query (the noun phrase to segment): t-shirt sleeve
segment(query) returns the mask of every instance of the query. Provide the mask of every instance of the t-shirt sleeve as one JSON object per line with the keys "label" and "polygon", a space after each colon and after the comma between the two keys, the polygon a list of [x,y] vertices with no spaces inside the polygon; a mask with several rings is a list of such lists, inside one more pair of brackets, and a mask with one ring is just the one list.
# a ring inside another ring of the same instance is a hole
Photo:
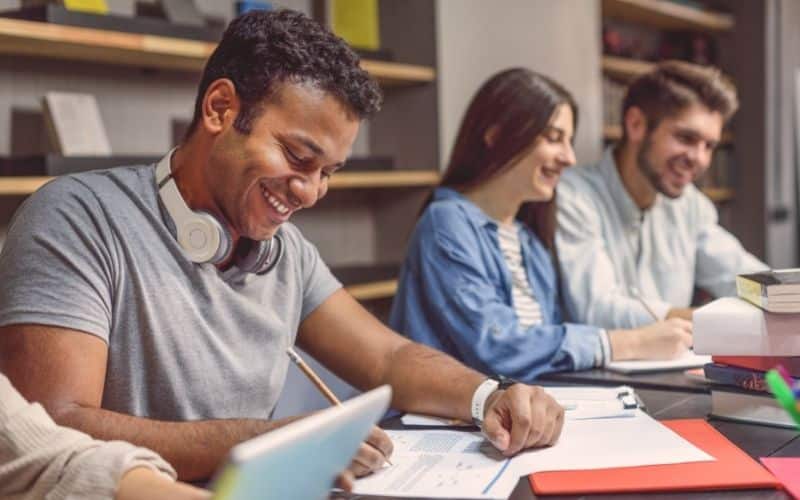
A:
{"label": "t-shirt sleeve", "polygon": [[15,324],[39,324],[80,330],[97,336],[107,342],[112,320],[112,314],[114,273],[112,236],[101,206],[92,191],[76,180],[67,177],[52,181],[26,200],[12,219],[5,244],[0,255],[0,322],[0,326]]}
{"label": "t-shirt sleeve", "polygon": [[302,321],[336,291],[342,288],[342,284],[336,279],[321,257],[315,245],[305,239],[296,227],[287,227],[287,232],[290,239],[294,240],[300,257],[300,273],[302,277],[303,297],[301,316]]}

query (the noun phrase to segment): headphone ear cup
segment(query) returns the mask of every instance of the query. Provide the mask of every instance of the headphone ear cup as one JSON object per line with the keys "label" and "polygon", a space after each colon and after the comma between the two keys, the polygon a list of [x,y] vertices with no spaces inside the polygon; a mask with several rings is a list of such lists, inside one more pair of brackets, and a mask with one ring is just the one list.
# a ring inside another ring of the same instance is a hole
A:
{"label": "headphone ear cup", "polygon": [[250,240],[250,248],[243,254],[238,256],[236,264],[241,270],[249,273],[264,274],[272,270],[280,259],[283,252],[283,243],[281,238],[277,234],[269,240],[261,241],[254,241]]}
{"label": "headphone ear cup", "polygon": [[192,216],[181,221],[181,225],[177,229],[178,242],[188,254],[192,262],[217,264],[224,261],[229,256],[232,246],[229,234],[214,216],[205,212],[196,211]]}

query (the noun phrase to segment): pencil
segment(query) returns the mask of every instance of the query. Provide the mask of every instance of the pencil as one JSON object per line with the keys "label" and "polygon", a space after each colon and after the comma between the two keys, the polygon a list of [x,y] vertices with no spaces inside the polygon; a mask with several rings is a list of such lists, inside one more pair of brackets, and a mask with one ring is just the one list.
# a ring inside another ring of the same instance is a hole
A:
{"label": "pencil", "polygon": [[[288,347],[286,352],[290,359],[317,388],[332,405],[340,406],[342,403],[330,389],[314,371],[303,360],[291,346]],[[391,461],[384,455],[384,459],[389,465],[393,465]],[[383,454],[382,450],[381,450],[376,447],[376,450]]]}
{"label": "pencil", "polygon": [[649,314],[655,322],[661,321],[656,314],[644,300],[641,296],[636,288],[631,288],[632,295],[636,298]]}
{"label": "pencil", "polygon": [[327,399],[332,405],[341,405],[341,402],[314,371],[309,367],[291,347],[289,347],[286,352],[290,358],[297,366]]}

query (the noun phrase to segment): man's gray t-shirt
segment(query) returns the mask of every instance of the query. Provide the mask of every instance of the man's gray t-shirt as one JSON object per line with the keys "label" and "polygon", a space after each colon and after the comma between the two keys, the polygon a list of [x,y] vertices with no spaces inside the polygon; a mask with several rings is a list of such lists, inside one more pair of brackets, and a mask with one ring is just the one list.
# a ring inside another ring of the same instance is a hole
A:
{"label": "man's gray t-shirt", "polygon": [[244,273],[234,266],[222,273],[212,264],[199,265],[190,261],[173,236],[171,221],[159,202],[153,165],[121,168],[66,176],[52,181],[29,198],[15,214],[0,259],[0,325],[37,324],[63,327],[95,335],[108,343],[108,361],[102,407],[113,411],[165,420],[188,420],[218,418],[268,418],[284,383],[289,360],[284,351],[294,343],[299,323],[341,286],[322,261],[315,247],[304,238],[296,227],[286,222],[279,231],[285,243],[285,252],[276,267],[264,276]]}

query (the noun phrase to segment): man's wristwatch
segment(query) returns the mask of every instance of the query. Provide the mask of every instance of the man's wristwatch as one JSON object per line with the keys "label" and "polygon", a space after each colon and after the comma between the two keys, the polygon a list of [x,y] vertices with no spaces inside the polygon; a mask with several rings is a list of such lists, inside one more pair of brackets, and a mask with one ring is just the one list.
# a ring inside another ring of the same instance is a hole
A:
{"label": "man's wristwatch", "polygon": [[492,375],[484,381],[478,386],[473,394],[471,405],[471,414],[473,423],[477,426],[481,428],[484,419],[485,407],[486,402],[491,394],[498,390],[504,390],[519,382],[501,375]]}

